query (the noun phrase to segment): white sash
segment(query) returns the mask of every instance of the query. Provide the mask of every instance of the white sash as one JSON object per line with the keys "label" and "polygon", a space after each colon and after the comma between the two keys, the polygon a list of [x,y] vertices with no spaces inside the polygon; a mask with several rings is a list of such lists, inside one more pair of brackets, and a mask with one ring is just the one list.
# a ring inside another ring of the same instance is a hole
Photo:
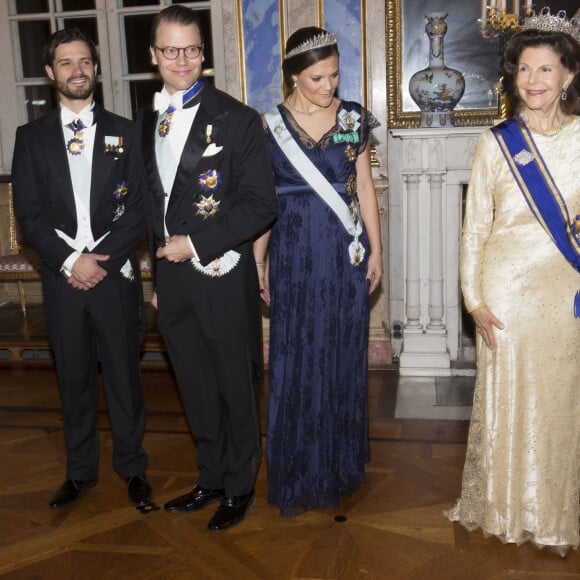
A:
{"label": "white sash", "polygon": [[348,247],[350,262],[357,267],[363,260],[366,250],[359,240],[362,230],[362,220],[358,219],[355,223],[348,207],[335,189],[301,149],[292,136],[287,128],[277,107],[275,107],[263,115],[277,143],[288,159],[314,191],[332,210],[339,219],[348,233],[355,238]]}

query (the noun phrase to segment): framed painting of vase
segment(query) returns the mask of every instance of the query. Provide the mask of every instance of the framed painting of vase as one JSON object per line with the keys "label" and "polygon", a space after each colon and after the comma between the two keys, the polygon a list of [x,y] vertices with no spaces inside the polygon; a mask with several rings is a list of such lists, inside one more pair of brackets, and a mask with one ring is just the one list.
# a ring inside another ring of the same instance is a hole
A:
{"label": "framed painting of vase", "polygon": [[497,40],[483,38],[480,33],[481,0],[386,0],[387,22],[388,110],[389,126],[395,128],[418,127],[421,115],[418,105],[414,102],[409,91],[409,82],[415,73],[427,67],[429,62],[429,40],[425,32],[426,15],[433,13],[446,13],[447,30],[443,45],[444,64],[463,73],[466,88],[461,99],[454,108],[454,122],[456,126],[491,125],[497,114],[497,84],[499,77],[499,57]]}
{"label": "framed painting of vase", "polygon": [[390,128],[418,127],[422,114],[411,96],[408,84],[414,74],[428,67],[430,44],[425,30],[427,14],[446,13],[447,29],[443,43],[443,57],[445,65],[464,74],[465,90],[453,113],[454,125],[459,126],[491,125],[497,115],[497,84],[499,77],[499,47],[497,38],[484,38],[480,31],[480,20],[486,16],[486,7],[492,5],[523,15],[525,7],[530,5],[538,10],[545,6],[549,7],[553,15],[563,8],[571,18],[578,9],[578,0],[386,0],[387,77],[388,119]]}

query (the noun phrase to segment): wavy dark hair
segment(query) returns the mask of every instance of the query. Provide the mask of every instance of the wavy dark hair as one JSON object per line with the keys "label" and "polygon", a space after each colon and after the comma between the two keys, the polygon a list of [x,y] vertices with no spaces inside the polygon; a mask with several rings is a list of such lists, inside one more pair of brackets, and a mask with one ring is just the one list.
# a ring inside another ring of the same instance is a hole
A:
{"label": "wavy dark hair", "polygon": [[570,35],[560,32],[533,30],[524,30],[513,35],[508,42],[505,49],[502,64],[503,86],[513,106],[513,110],[516,114],[521,104],[521,99],[516,90],[516,80],[521,53],[527,48],[534,47],[549,47],[559,56],[561,64],[575,75],[567,89],[568,99],[560,102],[562,110],[567,114],[580,114],[580,44]]}
{"label": "wavy dark hair", "polygon": [[[282,67],[283,71],[284,79],[287,91],[291,91],[293,84],[292,75],[297,75],[307,68],[316,63],[332,56],[339,56],[338,44],[331,45],[306,51],[288,58],[284,59]],[[285,50],[286,54],[298,46],[316,36],[328,33],[325,29],[314,27],[305,27],[297,30],[287,39]]]}
{"label": "wavy dark hair", "polygon": [[178,4],[174,4],[164,9],[154,16],[151,26],[150,35],[150,46],[155,48],[157,29],[162,22],[182,25],[183,26],[195,25],[199,32],[201,43],[205,42],[199,16],[194,10]]}
{"label": "wavy dark hair", "polygon": [[96,46],[92,38],[76,27],[69,27],[54,33],[48,38],[42,52],[43,63],[53,69],[56,48],[62,44],[67,44],[71,42],[78,41],[84,42],[88,47],[94,64],[97,64],[98,55]]}

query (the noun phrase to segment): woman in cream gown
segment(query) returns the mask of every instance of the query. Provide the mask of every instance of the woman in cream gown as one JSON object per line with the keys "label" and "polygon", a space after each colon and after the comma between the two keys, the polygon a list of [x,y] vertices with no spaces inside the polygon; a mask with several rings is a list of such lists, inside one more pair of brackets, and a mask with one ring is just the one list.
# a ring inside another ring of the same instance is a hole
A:
{"label": "woman in cream gown", "polygon": [[[481,134],[475,153],[468,192],[461,250],[461,278],[465,303],[477,326],[477,374],[461,498],[446,515],[471,530],[481,528],[486,535],[493,535],[505,542],[520,544],[531,539],[538,547],[548,546],[563,556],[570,547],[579,547],[580,418],[580,319],[573,317],[574,296],[580,287],[578,273],[556,246],[531,211],[491,130]],[[519,40],[512,40],[513,75],[521,122],[526,124],[567,206],[572,221],[580,212],[580,121],[577,115],[578,97],[578,43],[570,42],[576,64],[556,75],[560,51],[553,48],[551,39],[525,30]],[[566,91],[576,108],[562,109],[561,91]],[[552,67],[548,79],[545,66]]]}

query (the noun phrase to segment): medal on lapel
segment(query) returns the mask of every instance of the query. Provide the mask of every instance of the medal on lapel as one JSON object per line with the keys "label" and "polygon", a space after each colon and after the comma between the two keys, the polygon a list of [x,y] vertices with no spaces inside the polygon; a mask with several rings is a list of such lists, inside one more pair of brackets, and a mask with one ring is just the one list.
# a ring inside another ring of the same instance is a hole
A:
{"label": "medal on lapel", "polygon": [[68,141],[66,146],[67,150],[70,154],[75,156],[81,154],[85,146],[83,138],[83,132],[86,127],[81,119],[76,119],[68,124],[66,126],[73,131],[73,137]]}
{"label": "medal on lapel", "polygon": [[164,118],[160,121],[158,129],[158,133],[161,138],[165,138],[168,134],[171,128],[173,120],[174,113],[176,109],[172,104],[167,109]]}
{"label": "medal on lapel", "polygon": [[204,173],[200,174],[198,181],[199,185],[204,192],[211,192],[217,189],[222,183],[221,174],[216,170],[209,170]]}
{"label": "medal on lapel", "polygon": [[123,136],[105,136],[104,141],[104,152],[107,153],[121,154],[124,152],[123,141]]}
{"label": "medal on lapel", "polygon": [[169,134],[174,118],[175,112],[177,109],[186,108],[203,89],[205,83],[204,79],[200,79],[189,89],[181,96],[181,104],[177,107],[170,103],[165,112],[163,119],[159,122],[158,133],[161,138],[165,138]]}

